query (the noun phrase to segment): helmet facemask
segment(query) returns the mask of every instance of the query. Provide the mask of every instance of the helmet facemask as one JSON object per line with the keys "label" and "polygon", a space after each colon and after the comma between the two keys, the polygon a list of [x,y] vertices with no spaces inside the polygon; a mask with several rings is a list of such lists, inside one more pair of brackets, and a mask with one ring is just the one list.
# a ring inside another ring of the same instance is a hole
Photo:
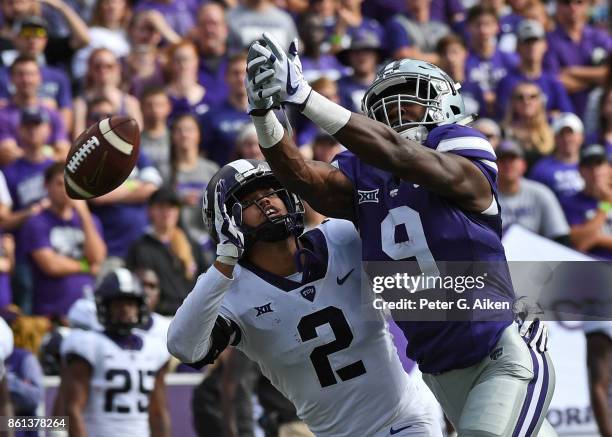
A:
{"label": "helmet facemask", "polygon": [[[458,92],[458,88],[446,74],[433,65],[429,64],[429,70],[423,68],[424,72],[418,72],[404,71],[401,62],[397,64],[391,64],[380,73],[378,78],[367,92],[363,100],[363,111],[367,116],[391,127],[402,136],[413,141],[422,142],[426,139],[430,130],[439,125],[456,122],[461,118],[464,110],[462,99]],[[408,104],[417,105],[425,108],[422,117],[417,120],[408,119],[403,106]]]}

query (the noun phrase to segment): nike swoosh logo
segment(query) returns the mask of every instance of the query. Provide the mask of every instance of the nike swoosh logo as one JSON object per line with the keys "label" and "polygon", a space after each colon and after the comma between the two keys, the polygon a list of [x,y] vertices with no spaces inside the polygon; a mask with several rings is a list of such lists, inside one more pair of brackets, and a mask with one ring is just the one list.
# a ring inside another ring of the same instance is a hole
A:
{"label": "nike swoosh logo", "polygon": [[289,60],[287,58],[287,78],[286,91],[288,95],[293,95],[297,92],[298,88],[299,87],[294,87],[292,86],[291,73],[291,68]]}
{"label": "nike swoosh logo", "polygon": [[343,278],[337,277],[337,283],[338,285],[342,285],[352,273],[354,270],[353,268],[352,270],[348,272]]}
{"label": "nike swoosh logo", "polygon": [[396,429],[395,429],[392,427],[391,426],[390,433],[392,435],[394,435],[404,430],[412,427],[412,425],[409,425],[404,427]]}
{"label": "nike swoosh logo", "polygon": [[106,159],[109,151],[105,151],[94,172],[91,178],[86,179],[85,181],[88,186],[92,187],[96,187],[101,171],[105,164]]}

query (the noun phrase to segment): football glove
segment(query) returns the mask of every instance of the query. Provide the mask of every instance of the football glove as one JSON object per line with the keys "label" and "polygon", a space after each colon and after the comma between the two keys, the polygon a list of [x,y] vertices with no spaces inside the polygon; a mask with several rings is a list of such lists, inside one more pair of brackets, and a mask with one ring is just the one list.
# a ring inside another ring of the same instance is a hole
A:
{"label": "football glove", "polygon": [[539,305],[533,303],[529,303],[527,299],[523,297],[518,299],[514,306],[515,312],[517,315],[516,320],[519,327],[519,333],[528,346],[541,352],[546,352],[548,349],[548,328],[545,323],[539,319],[544,314]]}
{"label": "football glove", "polygon": [[304,105],[312,90],[303,76],[301,62],[298,55],[298,42],[297,38],[292,41],[287,54],[276,39],[265,31],[262,39],[253,43],[249,51],[249,59],[247,67],[247,77],[263,98],[274,96],[276,100],[283,104]]}
{"label": "football glove", "polygon": [[226,199],[226,191],[225,182],[222,178],[217,184],[215,190],[215,229],[219,237],[219,241],[216,252],[219,260],[226,264],[235,265],[244,252],[244,235],[239,229],[242,217],[242,209],[240,203],[237,202],[232,209],[232,217],[229,216],[225,203]]}

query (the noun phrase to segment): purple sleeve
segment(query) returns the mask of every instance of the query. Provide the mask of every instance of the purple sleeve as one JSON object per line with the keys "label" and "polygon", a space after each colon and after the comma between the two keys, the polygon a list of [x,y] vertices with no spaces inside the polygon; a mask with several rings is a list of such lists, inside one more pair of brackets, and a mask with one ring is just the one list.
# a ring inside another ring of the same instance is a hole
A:
{"label": "purple sleeve", "polygon": [[24,225],[22,235],[27,235],[28,237],[21,240],[24,253],[29,255],[34,251],[42,248],[51,247],[49,231],[41,215],[30,218]]}
{"label": "purple sleeve", "polygon": [[358,159],[356,155],[349,151],[343,151],[335,156],[331,163],[331,165],[339,169],[343,173],[350,179],[354,186],[358,186],[357,182],[359,178],[359,166]]}
{"label": "purple sleeve", "polygon": [[387,22],[386,31],[386,47],[389,52],[392,53],[399,49],[405,47],[409,47],[413,45],[404,27],[396,16]]}
{"label": "purple sleeve", "polygon": [[11,374],[8,380],[9,389],[13,403],[17,406],[17,410],[24,411],[33,412],[37,407],[42,398],[42,392],[43,376],[41,367],[36,358],[33,354],[29,354],[24,360],[18,374]]}
{"label": "purple sleeve", "polygon": [[59,114],[55,111],[49,110],[48,112],[50,117],[51,127],[52,131],[49,138],[48,143],[52,145],[59,141],[68,141],[68,137],[64,123],[62,119]]}

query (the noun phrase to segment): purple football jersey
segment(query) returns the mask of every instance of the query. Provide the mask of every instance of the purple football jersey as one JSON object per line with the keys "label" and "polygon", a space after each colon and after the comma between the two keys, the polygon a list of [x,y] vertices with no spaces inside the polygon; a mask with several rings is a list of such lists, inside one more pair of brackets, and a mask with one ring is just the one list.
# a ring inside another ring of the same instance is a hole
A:
{"label": "purple football jersey", "polygon": [[[65,220],[55,214],[50,210],[46,210],[38,215],[31,218],[24,224],[23,233],[29,237],[22,240],[24,252],[31,256],[32,252],[39,249],[50,248],[62,255],[78,260],[84,259],[84,236],[81,220],[75,212],[70,220]],[[92,275],[81,273],[58,277],[49,277],[32,261],[33,289],[33,303],[32,312],[36,315],[66,315],[70,307],[75,301],[83,296],[85,289],[94,287],[94,279]],[[100,224],[94,216],[94,222],[100,234],[102,233]]]}
{"label": "purple football jersey", "polygon": [[[351,180],[355,188],[356,225],[359,229],[363,244],[363,260],[369,261],[414,260],[421,266],[440,261],[487,262],[496,266],[488,270],[489,282],[478,292],[497,302],[512,302],[514,294],[501,240],[501,218],[499,213],[492,215],[470,213],[461,209],[453,202],[420,186],[398,178],[392,174],[363,163],[351,152],[343,152],[336,157],[334,162]],[[504,330],[511,322],[511,313],[500,311],[498,321],[475,321],[415,322],[397,321],[408,339],[407,356],[418,362],[422,372],[434,373],[473,365],[489,354]],[[457,154],[470,160],[481,170],[489,182],[495,197],[497,197],[495,154],[490,144],[478,131],[465,126],[445,125],[432,130],[423,146],[442,152]]]}

